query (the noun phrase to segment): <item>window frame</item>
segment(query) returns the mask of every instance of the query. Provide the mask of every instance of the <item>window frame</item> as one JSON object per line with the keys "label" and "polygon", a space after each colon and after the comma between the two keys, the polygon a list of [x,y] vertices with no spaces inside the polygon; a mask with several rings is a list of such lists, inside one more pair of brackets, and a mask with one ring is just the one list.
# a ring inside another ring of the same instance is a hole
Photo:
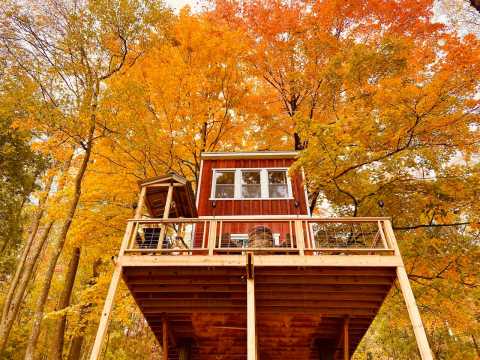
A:
{"label": "window frame", "polygon": [[[267,167],[265,168],[213,168],[212,172],[211,191],[209,200],[213,200],[217,201],[224,200],[245,200],[243,201],[252,200],[294,200],[291,179],[288,173],[288,168],[284,167]],[[253,198],[246,198],[242,197],[242,171],[260,171],[260,175],[261,197]],[[215,172],[232,171],[235,171],[234,184],[234,197],[230,198],[216,198],[216,179]],[[287,197],[270,197],[269,190],[269,186],[268,171],[285,171],[287,182]]]}
{"label": "window frame", "polygon": [[215,186],[212,186],[212,190],[211,197],[215,198],[216,199],[231,199],[228,197],[216,197],[217,183],[216,185],[217,178],[216,173],[220,173],[222,172],[229,173],[233,173],[233,184],[221,184],[219,185],[233,186],[234,195],[235,197],[236,189],[236,183],[237,181],[236,176],[236,171],[234,171],[230,169],[219,169],[219,170],[213,173],[212,184],[215,184]]}

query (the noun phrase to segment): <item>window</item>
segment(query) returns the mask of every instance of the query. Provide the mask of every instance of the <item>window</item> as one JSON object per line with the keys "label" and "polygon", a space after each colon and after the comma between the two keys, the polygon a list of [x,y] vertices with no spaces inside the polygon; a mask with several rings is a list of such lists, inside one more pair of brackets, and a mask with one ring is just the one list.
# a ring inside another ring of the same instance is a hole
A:
{"label": "window", "polygon": [[282,170],[268,170],[268,188],[270,198],[288,198],[288,187],[287,176],[286,171]]}
{"label": "window", "polygon": [[283,199],[292,197],[292,193],[290,180],[287,174],[287,169],[283,168],[257,169],[258,168],[245,168],[241,169],[213,169],[213,177],[211,197],[213,199]]}
{"label": "window", "polygon": [[260,170],[248,171],[242,170],[242,179],[241,198],[262,198],[261,191],[261,174]]}
{"label": "window", "polygon": [[235,171],[214,171],[215,191],[215,198],[233,198],[235,193]]}

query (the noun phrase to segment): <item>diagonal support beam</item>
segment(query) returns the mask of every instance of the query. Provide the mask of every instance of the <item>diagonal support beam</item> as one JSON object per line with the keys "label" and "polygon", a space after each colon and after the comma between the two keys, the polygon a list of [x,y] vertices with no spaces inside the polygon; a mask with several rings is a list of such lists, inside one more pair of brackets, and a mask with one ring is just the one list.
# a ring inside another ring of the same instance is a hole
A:
{"label": "diagonal support beam", "polygon": [[420,354],[422,360],[433,360],[432,354],[429,345],[427,337],[414,296],[413,292],[411,288],[407,274],[404,266],[399,266],[397,269],[397,275],[408,313],[410,318]]}
{"label": "diagonal support beam", "polygon": [[[403,261],[396,267],[397,276],[407,309],[413,329],[420,355],[422,360],[433,360],[432,354],[423,324],[420,315],[408,277]],[[385,221],[385,228],[387,237],[392,242],[396,255],[401,258],[400,250],[390,221]]]}
{"label": "diagonal support beam", "polygon": [[111,313],[113,306],[115,296],[121,276],[122,270],[121,264],[117,263],[113,273],[111,282],[108,291],[101,317],[95,340],[90,356],[90,360],[97,360],[99,356],[102,349],[110,318]]}

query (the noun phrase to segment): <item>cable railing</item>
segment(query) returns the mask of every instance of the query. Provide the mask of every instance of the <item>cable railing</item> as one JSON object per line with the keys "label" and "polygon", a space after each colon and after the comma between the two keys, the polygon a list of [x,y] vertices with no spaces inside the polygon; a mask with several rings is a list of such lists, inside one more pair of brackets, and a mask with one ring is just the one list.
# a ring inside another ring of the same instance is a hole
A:
{"label": "cable railing", "polygon": [[311,255],[334,254],[340,255],[359,254],[393,254],[395,247],[393,235],[389,231],[389,220],[385,218],[323,218],[301,217],[253,217],[215,217],[188,219],[183,218],[173,219],[131,219],[127,228],[125,253],[179,255],[214,255],[219,254],[226,255],[245,254],[249,252],[265,255],[286,254]]}

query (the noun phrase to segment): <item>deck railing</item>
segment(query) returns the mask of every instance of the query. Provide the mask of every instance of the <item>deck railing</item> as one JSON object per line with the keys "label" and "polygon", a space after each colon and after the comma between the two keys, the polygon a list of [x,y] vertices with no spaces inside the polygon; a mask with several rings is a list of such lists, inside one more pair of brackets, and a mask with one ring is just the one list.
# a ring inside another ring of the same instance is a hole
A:
{"label": "deck railing", "polygon": [[385,218],[322,218],[300,217],[210,217],[190,219],[130,219],[126,235],[124,249],[125,254],[205,255],[228,254],[244,254],[248,252],[267,255],[282,254],[314,255],[331,254],[347,255],[352,254],[367,254],[386,255],[393,254],[395,247],[395,240],[389,231],[389,220]]}

